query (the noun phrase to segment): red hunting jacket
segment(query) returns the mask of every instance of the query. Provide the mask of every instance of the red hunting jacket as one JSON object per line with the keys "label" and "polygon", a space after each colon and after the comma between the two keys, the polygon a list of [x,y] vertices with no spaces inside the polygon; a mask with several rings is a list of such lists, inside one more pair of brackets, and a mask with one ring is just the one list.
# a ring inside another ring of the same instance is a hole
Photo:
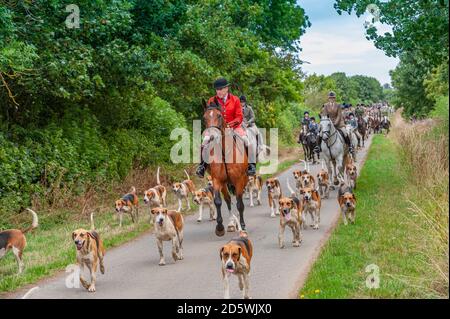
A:
{"label": "red hunting jacket", "polygon": [[242,130],[241,125],[243,120],[243,116],[242,109],[239,98],[235,96],[230,93],[229,92],[225,104],[223,100],[216,96],[212,97],[208,100],[208,104],[215,102],[215,97],[220,104],[222,108],[222,115],[225,121],[231,129],[232,128],[238,131]]}

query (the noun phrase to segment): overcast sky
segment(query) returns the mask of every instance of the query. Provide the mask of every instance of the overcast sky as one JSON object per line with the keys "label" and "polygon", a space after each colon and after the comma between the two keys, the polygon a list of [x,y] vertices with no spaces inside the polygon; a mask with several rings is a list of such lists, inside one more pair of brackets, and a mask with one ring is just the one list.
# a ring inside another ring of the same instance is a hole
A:
{"label": "overcast sky", "polygon": [[387,57],[382,50],[377,49],[372,42],[365,38],[364,17],[357,18],[355,14],[349,15],[346,13],[339,15],[333,7],[334,0],[298,0],[297,2],[304,8],[309,18],[312,25],[301,38],[301,46],[303,50],[300,54],[300,58],[304,61],[310,62],[312,64],[304,64],[303,69],[306,73],[310,74],[314,73],[328,75],[335,72],[340,71],[344,72],[348,75],[354,75],[359,74],[376,77],[382,84],[390,82],[389,70],[394,69],[398,62],[397,58]]}

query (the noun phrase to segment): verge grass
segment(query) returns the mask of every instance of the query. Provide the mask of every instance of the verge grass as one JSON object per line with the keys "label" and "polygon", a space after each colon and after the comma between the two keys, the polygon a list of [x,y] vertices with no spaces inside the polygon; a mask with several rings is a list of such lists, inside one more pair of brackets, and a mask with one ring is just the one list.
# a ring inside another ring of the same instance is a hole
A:
{"label": "verge grass", "polygon": [[[299,298],[448,298],[448,226],[448,132],[440,129],[440,125],[448,125],[448,117],[442,121],[428,120],[413,124],[404,122],[399,112],[395,115],[393,132],[388,138],[380,135],[375,136],[365,164],[358,179],[356,225],[344,226],[341,221],[328,241],[312,269],[306,282],[299,292]],[[373,268],[366,273],[366,267],[373,264],[379,269],[379,288],[369,288],[366,283],[374,273]]]}

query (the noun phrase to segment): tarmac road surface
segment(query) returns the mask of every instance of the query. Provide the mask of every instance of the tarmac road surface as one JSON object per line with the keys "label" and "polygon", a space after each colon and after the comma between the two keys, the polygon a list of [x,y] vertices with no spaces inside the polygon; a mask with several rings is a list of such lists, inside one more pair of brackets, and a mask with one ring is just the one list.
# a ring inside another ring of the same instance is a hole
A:
{"label": "tarmac road surface", "polygon": [[[183,299],[198,298],[223,298],[223,286],[221,278],[219,248],[237,233],[226,233],[224,237],[218,237],[214,234],[215,222],[209,221],[209,213],[207,208],[204,214],[204,221],[197,223],[197,213],[185,218],[184,241],[184,259],[175,263],[171,257],[171,245],[168,241],[164,243],[166,266],[158,266],[159,256],[155,239],[151,232],[121,246],[107,251],[105,258],[105,274],[97,274],[96,293],[89,293],[83,288],[66,288],[67,273],[62,272],[54,277],[38,282],[38,289],[20,291],[10,296],[17,298],[90,298],[179,298]],[[254,244],[254,253],[250,275],[250,297],[255,298],[296,298],[299,288],[339,218],[339,212],[336,197],[337,190],[330,191],[330,198],[322,201],[320,230],[307,229],[303,231],[303,240],[300,247],[293,247],[291,228],[286,228],[286,246],[283,250],[278,247],[279,216],[271,219],[267,198],[267,193],[264,185],[261,206],[249,207],[249,199],[245,200],[245,219],[248,233]],[[289,176],[291,186],[295,186],[292,171],[299,168],[302,164],[296,164],[278,176],[284,193],[288,193],[286,181]],[[241,298],[237,277],[232,276],[230,282],[231,298]],[[358,167],[366,155],[371,141],[370,137],[365,148],[358,152]],[[315,176],[320,168],[320,164],[311,166],[311,170]],[[224,222],[226,227],[228,213],[223,204]],[[238,214],[233,200],[233,211]]]}

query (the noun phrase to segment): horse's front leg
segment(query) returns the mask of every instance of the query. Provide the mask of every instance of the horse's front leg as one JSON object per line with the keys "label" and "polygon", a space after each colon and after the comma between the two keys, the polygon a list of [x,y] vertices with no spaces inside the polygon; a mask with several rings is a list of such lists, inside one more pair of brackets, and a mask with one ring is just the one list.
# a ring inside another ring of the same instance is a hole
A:
{"label": "horse's front leg", "polygon": [[[327,160],[326,163],[327,169],[330,179],[330,181],[333,180],[333,183],[336,179],[336,176],[334,171],[334,167],[331,161],[332,160]],[[334,185],[330,185],[330,190],[334,190],[335,189]]]}
{"label": "horse's front leg", "polygon": [[238,225],[236,216],[232,213],[231,202],[231,197],[226,187],[225,186],[222,190],[222,193],[224,197],[224,199],[227,205],[229,216],[229,220],[227,228],[228,233],[229,232],[233,232],[237,230]]}
{"label": "horse's front leg", "polygon": [[218,237],[224,236],[225,232],[223,224],[223,220],[221,212],[222,201],[220,191],[221,190],[215,189],[214,194],[214,203],[216,207],[217,219],[217,223],[215,233]]}
{"label": "horse's front leg", "polygon": [[[335,169],[338,182],[339,184],[339,181],[343,181],[344,179],[344,164],[343,155],[340,155],[336,160]],[[336,182],[335,185],[337,185]]]}
{"label": "horse's front leg", "polygon": [[243,191],[244,185],[237,185],[236,190],[236,197],[237,203],[236,205],[239,212],[239,218],[241,229],[245,231],[244,211],[245,205],[244,207],[243,198]]}

